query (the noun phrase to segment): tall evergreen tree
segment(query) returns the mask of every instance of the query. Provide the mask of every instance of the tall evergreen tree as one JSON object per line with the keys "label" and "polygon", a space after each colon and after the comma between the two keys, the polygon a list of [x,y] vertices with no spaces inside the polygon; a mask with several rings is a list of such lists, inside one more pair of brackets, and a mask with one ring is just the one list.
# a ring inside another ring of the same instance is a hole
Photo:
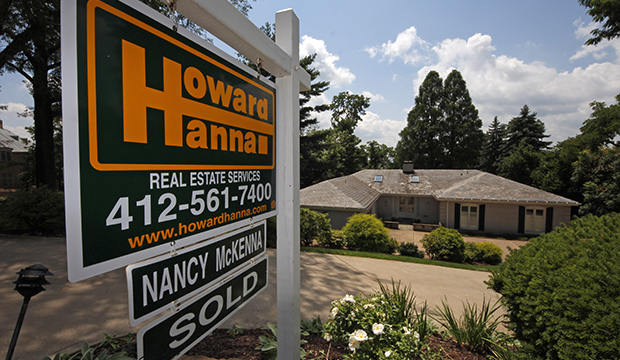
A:
{"label": "tall evergreen tree", "polygon": [[322,104],[314,106],[307,106],[312,98],[321,96],[329,87],[329,81],[316,81],[321,73],[311,66],[318,55],[314,54],[305,57],[300,60],[300,65],[311,75],[311,91],[300,93],[300,187],[303,188],[325,179],[323,177],[330,163],[324,158],[323,154],[327,147],[327,140],[330,130],[317,128],[318,120],[316,117],[312,117],[312,114],[325,111],[330,109],[330,104]]}
{"label": "tall evergreen tree", "polygon": [[365,153],[366,161],[365,168],[370,169],[389,169],[394,167],[394,149],[384,144],[381,144],[374,140],[372,140],[361,146]]}
{"label": "tall evergreen tree", "polygon": [[415,99],[415,105],[408,115],[408,124],[400,133],[401,138],[396,148],[398,164],[411,159],[417,168],[472,168],[477,166],[484,135],[481,129],[482,123],[478,116],[478,112],[473,104],[464,80],[458,70],[453,70],[446,79],[445,84],[436,70],[429,72],[419,89],[418,95]]}
{"label": "tall evergreen tree", "polygon": [[412,160],[415,168],[423,168],[428,169],[441,168],[441,160],[443,153],[441,145],[439,141],[442,125],[444,121],[444,114],[441,107],[444,94],[443,89],[443,83],[439,74],[435,71],[431,71],[427,75],[420,87],[418,94],[415,99],[415,105],[409,113],[407,119],[407,125],[399,134],[401,138],[396,147],[397,157],[397,161],[400,165],[405,161]]}
{"label": "tall evergreen tree", "polygon": [[482,170],[493,174],[497,174],[497,167],[498,163],[501,158],[501,149],[502,149],[506,131],[506,124],[501,124],[496,116],[490,126],[485,136],[485,139],[481,151],[480,170]]}
{"label": "tall evergreen tree", "polygon": [[482,129],[482,121],[478,116],[478,111],[473,104],[464,79],[459,71],[455,69],[448,76],[445,81],[444,86],[443,110],[445,118],[445,126],[440,137],[440,141],[445,149],[444,154],[443,167],[448,169],[461,168],[473,168],[478,165],[481,147],[484,137]]}
{"label": "tall evergreen tree", "polygon": [[520,116],[514,118],[508,123],[506,137],[505,146],[503,150],[503,155],[508,155],[517,150],[521,142],[532,146],[533,150],[537,152],[548,148],[551,142],[543,141],[544,138],[548,138],[550,136],[544,134],[545,130],[545,126],[543,122],[537,118],[537,113],[531,111],[527,105],[524,105],[520,111]]}

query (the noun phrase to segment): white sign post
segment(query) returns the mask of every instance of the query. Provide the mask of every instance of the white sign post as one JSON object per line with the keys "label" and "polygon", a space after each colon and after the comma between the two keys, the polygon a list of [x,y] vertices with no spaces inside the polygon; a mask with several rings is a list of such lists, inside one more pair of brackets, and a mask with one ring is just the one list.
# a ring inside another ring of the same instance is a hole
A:
{"label": "white sign post", "polygon": [[178,0],[177,7],[179,12],[229,45],[251,60],[261,59],[263,68],[277,77],[278,90],[276,102],[278,119],[276,131],[277,145],[276,153],[277,175],[278,238],[277,257],[278,355],[279,359],[298,359],[300,355],[300,276],[299,193],[299,91],[310,90],[310,75],[299,66],[299,20],[291,9],[281,11],[276,14],[276,44],[226,0],[215,1],[209,0]]}

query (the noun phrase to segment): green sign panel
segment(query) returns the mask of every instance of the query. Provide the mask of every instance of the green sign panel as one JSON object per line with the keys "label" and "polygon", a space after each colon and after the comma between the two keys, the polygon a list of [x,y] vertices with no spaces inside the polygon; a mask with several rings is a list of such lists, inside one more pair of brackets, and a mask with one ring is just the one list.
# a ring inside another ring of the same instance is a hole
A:
{"label": "green sign panel", "polygon": [[195,297],[186,303],[179,307],[178,311],[162,317],[148,324],[138,332],[138,358],[152,360],[167,360],[184,353],[205,337],[259,293],[268,286],[268,258],[265,256],[249,267],[241,270],[226,281]]}
{"label": "green sign panel", "polygon": [[256,257],[266,252],[266,222],[262,221],[259,225],[251,228],[243,228],[208,242],[194,245],[180,251],[174,256],[165,255],[127,266],[130,324],[135,325],[167,309],[173,301],[182,301],[206,289],[227,274],[242,265],[251,261]]}
{"label": "green sign panel", "polygon": [[130,3],[114,0],[77,0],[63,2],[63,119],[65,127],[65,161],[69,279],[76,281],[170,251],[172,246],[179,248],[260,220],[276,215],[275,150],[275,85],[256,78],[252,71],[205,41],[183,29],[173,30],[169,19],[138,2]]}

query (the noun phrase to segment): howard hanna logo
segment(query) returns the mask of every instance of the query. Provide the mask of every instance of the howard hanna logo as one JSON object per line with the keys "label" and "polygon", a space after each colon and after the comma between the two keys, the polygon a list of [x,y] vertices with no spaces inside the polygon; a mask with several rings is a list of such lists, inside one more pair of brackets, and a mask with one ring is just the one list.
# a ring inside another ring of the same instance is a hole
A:
{"label": "howard hanna logo", "polygon": [[90,165],[101,171],[216,169],[273,169],[275,153],[275,90],[219,56],[156,22],[128,9],[126,13],[96,0],[88,3],[87,20],[88,142]]}

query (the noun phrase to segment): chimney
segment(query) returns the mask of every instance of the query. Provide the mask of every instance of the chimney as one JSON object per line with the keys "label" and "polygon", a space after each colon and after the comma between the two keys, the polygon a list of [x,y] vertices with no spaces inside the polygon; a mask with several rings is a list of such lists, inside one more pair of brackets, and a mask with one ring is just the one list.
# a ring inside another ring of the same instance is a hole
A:
{"label": "chimney", "polygon": [[407,174],[411,174],[415,173],[412,161],[404,161],[403,166],[403,173]]}
{"label": "chimney", "polygon": [[3,129],[3,122],[0,118],[0,129]]}

